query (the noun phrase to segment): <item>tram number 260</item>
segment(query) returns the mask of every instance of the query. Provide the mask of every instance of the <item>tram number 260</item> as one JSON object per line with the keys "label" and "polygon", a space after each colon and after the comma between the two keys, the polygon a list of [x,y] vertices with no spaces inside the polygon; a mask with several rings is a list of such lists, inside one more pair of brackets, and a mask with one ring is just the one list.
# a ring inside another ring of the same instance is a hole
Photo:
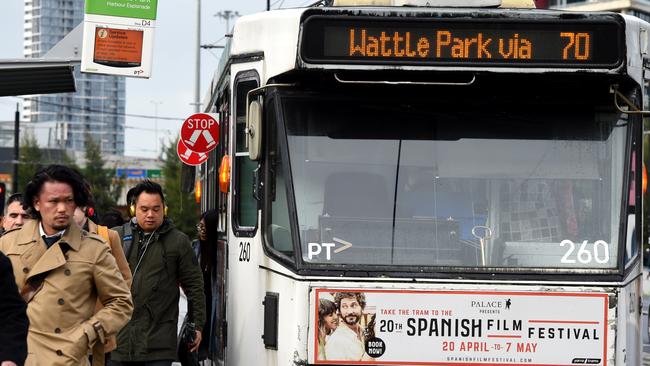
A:
{"label": "tram number 260", "polygon": [[239,261],[242,262],[250,262],[250,242],[240,242],[239,245]]}

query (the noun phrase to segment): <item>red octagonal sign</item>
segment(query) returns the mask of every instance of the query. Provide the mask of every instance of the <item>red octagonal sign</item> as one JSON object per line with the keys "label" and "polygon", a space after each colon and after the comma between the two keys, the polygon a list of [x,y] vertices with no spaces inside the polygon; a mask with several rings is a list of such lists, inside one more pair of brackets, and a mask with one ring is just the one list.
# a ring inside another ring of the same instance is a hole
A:
{"label": "red octagonal sign", "polygon": [[219,125],[216,119],[213,115],[204,113],[196,113],[186,119],[181,128],[181,139],[185,146],[195,152],[200,153],[207,153],[217,146],[219,139]]}
{"label": "red octagonal sign", "polygon": [[208,154],[203,152],[196,152],[190,149],[183,143],[182,139],[179,139],[177,146],[177,153],[179,157],[185,164],[193,166],[199,165],[206,161],[208,157]]}

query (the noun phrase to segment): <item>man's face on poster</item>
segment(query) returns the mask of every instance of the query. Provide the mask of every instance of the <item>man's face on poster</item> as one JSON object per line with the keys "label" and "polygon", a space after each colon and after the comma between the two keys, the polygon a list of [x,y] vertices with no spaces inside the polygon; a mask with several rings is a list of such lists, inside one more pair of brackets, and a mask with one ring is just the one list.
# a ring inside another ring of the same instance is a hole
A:
{"label": "man's face on poster", "polygon": [[361,318],[362,309],[356,298],[345,298],[341,299],[340,306],[340,312],[341,316],[345,323],[351,326],[358,324]]}

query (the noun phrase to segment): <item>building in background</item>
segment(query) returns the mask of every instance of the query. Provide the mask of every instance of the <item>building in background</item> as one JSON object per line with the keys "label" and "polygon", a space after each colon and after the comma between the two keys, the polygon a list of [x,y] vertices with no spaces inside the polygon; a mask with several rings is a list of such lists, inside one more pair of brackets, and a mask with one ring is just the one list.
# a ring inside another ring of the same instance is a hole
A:
{"label": "building in background", "polygon": [[[81,151],[85,150],[85,137],[87,133],[101,144],[102,151],[107,154],[124,155],[125,97],[125,78],[110,76],[83,74],[75,70],[77,92],[25,97],[22,118],[23,125],[34,130],[40,145],[45,147],[62,148],[69,150]],[[24,45],[24,54],[27,59],[41,57],[79,24],[84,20],[84,0],[25,0]]]}
{"label": "building in background", "polygon": [[[120,206],[126,206],[126,191],[130,188],[138,184],[141,180],[148,179],[154,181],[160,184],[164,187],[165,181],[162,171],[164,162],[158,159],[151,158],[133,157],[118,155],[104,155],[103,158],[105,162],[104,168],[113,171],[115,180],[124,179],[124,184],[123,191],[120,195],[117,204]],[[86,167],[86,162],[84,152],[75,151],[71,157],[78,165],[82,169]],[[0,182],[2,177],[0,174]]]}

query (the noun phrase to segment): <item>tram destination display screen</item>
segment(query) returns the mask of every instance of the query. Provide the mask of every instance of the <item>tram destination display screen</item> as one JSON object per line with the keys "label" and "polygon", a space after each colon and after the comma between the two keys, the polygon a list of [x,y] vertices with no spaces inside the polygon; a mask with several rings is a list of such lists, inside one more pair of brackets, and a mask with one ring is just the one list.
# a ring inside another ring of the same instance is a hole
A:
{"label": "tram destination display screen", "polygon": [[613,20],[543,20],[527,20],[493,19],[479,20],[457,19],[422,19],[353,17],[310,16],[304,22],[301,46],[301,56],[304,61],[311,63],[361,64],[488,66],[518,66],[584,68],[610,68],[618,66],[623,58],[623,25]]}

